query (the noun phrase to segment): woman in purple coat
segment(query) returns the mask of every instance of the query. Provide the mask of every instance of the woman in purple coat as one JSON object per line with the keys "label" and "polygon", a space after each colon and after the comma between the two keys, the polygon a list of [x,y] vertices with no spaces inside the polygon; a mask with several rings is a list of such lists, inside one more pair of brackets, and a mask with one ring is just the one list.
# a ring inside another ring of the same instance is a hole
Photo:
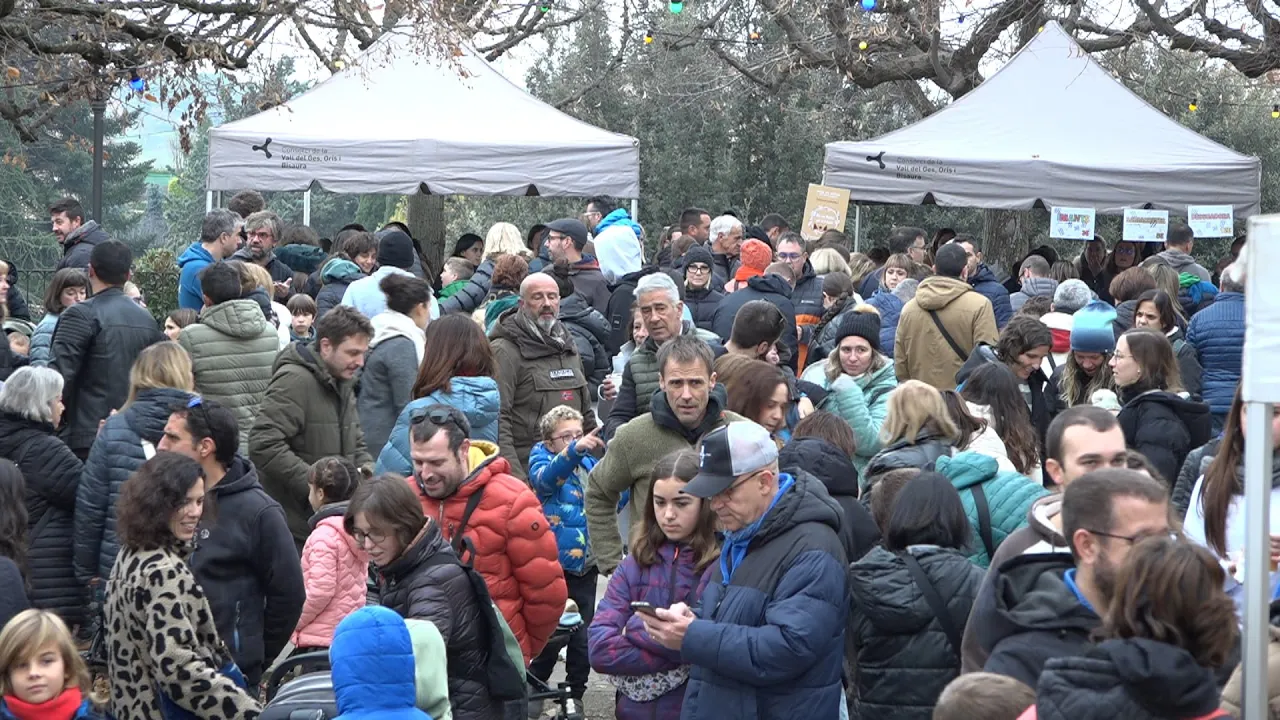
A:
{"label": "woman in purple coat", "polygon": [[680,492],[698,472],[699,456],[689,449],[672,453],[656,463],[651,475],[651,497],[640,532],[634,535],[632,550],[612,576],[589,629],[589,656],[592,669],[607,676],[617,689],[615,714],[618,720],[646,719],[675,720],[680,716],[690,666],[682,664],[679,651],[667,649],[650,637],[632,603],[647,603],[654,608],[667,608],[679,601],[696,608],[720,551],[714,530],[716,520],[708,502]]}

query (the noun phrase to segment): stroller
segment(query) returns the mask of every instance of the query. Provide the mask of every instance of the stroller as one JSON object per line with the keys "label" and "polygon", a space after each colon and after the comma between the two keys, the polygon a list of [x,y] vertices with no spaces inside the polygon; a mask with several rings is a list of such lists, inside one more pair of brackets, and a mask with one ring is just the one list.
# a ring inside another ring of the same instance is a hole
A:
{"label": "stroller", "polygon": [[[331,720],[339,715],[331,679],[328,652],[321,651],[293,656],[283,661],[273,669],[268,678],[265,690],[266,704],[259,720]],[[584,720],[582,710],[572,698],[568,685],[563,683],[554,689],[527,673],[526,677],[530,687],[529,702],[549,701],[556,711],[552,718],[556,720]],[[580,618],[575,624],[559,625],[548,641],[548,645],[558,649],[568,643],[569,636],[582,625]],[[507,714],[508,720],[526,720],[525,703],[510,703]]]}

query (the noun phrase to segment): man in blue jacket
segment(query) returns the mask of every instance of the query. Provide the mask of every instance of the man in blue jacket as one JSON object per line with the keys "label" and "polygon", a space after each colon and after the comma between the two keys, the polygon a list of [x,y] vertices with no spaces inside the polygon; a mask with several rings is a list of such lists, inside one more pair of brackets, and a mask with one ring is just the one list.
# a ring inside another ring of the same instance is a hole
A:
{"label": "man in blue jacket", "polygon": [[1211,305],[1197,313],[1191,318],[1186,335],[1187,342],[1193,346],[1202,369],[1202,383],[1201,394],[1205,402],[1209,404],[1212,415],[1214,434],[1221,430],[1242,375],[1242,355],[1245,332],[1244,317],[1245,299],[1244,294],[1245,268],[1243,260],[1237,260],[1222,273],[1220,291]]}
{"label": "man in blue jacket", "polygon": [[177,262],[180,269],[179,307],[199,311],[205,306],[199,277],[202,270],[209,265],[223,260],[235,253],[243,237],[243,220],[230,210],[219,208],[208,212],[202,222],[200,240],[189,246],[179,257]]}
{"label": "man in blue jacket", "polygon": [[993,271],[983,262],[980,240],[971,235],[963,234],[955,237],[952,241],[965,249],[968,260],[968,281],[975,291],[988,298],[992,306],[998,328],[1002,329],[1014,313],[1011,303],[1009,292],[997,278]]}
{"label": "man in blue jacket", "polygon": [[768,431],[752,421],[742,421],[711,431],[702,440],[699,473],[683,490],[710,503],[726,533],[720,560],[704,592],[697,613],[680,602],[641,617],[650,636],[665,647],[678,650],[691,669],[682,712],[683,720],[706,720],[715,718],[835,720],[844,701],[841,681],[844,625],[849,605],[846,558],[838,533],[842,511],[818,479],[802,471],[792,474],[779,472],[777,449]]}

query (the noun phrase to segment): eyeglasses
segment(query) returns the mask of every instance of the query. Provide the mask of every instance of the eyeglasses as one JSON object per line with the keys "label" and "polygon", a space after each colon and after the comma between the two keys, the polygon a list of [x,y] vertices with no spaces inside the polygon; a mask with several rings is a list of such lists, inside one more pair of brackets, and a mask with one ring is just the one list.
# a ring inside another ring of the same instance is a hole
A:
{"label": "eyeglasses", "polygon": [[779,252],[777,254],[777,258],[782,261],[792,261],[800,259],[803,255],[800,253],[785,253]]}
{"label": "eyeglasses", "polygon": [[385,531],[376,530],[362,531],[358,529],[353,529],[350,534],[356,542],[358,547],[364,547],[367,540],[376,545],[380,544],[385,541],[388,535]]}
{"label": "eyeglasses", "polygon": [[759,475],[760,471],[748,475],[742,479],[732,484],[720,492],[715,494],[712,498],[726,501],[732,498],[737,489],[747,483],[753,478]]}
{"label": "eyeglasses", "polygon": [[253,231],[248,233],[248,237],[263,239],[271,239],[273,235],[272,231],[264,229]]}
{"label": "eyeglasses", "polygon": [[1180,535],[1175,531],[1169,530],[1165,530],[1128,536],[1114,534],[1086,528],[1082,528],[1095,535],[1125,541],[1131,546],[1144,539],[1155,537],[1165,537],[1176,542],[1180,539]]}
{"label": "eyeglasses", "polygon": [[686,270],[687,273],[701,274],[710,273],[710,267],[704,264],[695,264],[687,266]]}
{"label": "eyeglasses", "polygon": [[585,434],[581,431],[571,431],[552,436],[552,440],[564,443],[568,443],[582,438]]}
{"label": "eyeglasses", "polygon": [[1115,254],[1119,254],[1132,255],[1137,251],[1131,247],[1118,247],[1114,249]]}

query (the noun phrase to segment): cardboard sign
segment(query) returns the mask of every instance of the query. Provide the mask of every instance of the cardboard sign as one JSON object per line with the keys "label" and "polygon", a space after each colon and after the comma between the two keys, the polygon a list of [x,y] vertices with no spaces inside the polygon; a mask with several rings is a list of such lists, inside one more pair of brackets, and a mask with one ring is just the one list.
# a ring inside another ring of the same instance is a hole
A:
{"label": "cardboard sign", "polygon": [[1051,212],[1049,238],[1056,238],[1088,241],[1094,239],[1096,212],[1094,208],[1084,208],[1052,207]]}
{"label": "cardboard sign", "polygon": [[1165,242],[1167,235],[1169,222],[1168,211],[1125,208],[1123,218],[1123,228],[1122,239],[1126,241],[1139,242]]}
{"label": "cardboard sign", "polygon": [[1188,206],[1188,224],[1196,238],[1219,238],[1234,237],[1234,227],[1233,222],[1234,216],[1233,207],[1229,205],[1216,206]]}
{"label": "cardboard sign", "polygon": [[850,199],[850,190],[813,184],[809,184],[807,198],[800,233],[806,241],[817,241],[826,230],[844,231]]}

